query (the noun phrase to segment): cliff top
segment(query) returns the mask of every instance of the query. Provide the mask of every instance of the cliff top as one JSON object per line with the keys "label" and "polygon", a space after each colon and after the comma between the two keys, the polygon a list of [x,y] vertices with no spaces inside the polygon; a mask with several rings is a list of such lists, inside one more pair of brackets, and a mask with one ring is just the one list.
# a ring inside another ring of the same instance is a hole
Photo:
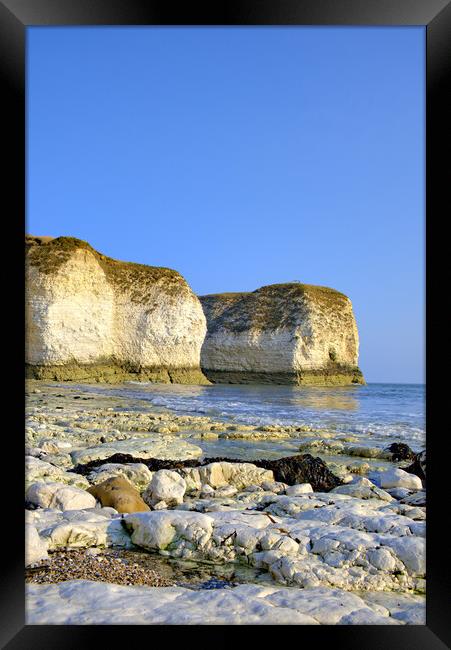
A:
{"label": "cliff top", "polygon": [[209,333],[224,329],[231,329],[236,332],[252,329],[259,330],[271,328],[290,328],[295,326],[306,314],[308,302],[312,300],[327,309],[339,309],[350,303],[349,299],[343,294],[331,288],[292,282],[264,286],[252,292],[222,293],[199,296],[208,320]]}
{"label": "cliff top", "polygon": [[168,268],[151,266],[130,262],[119,261],[104,255],[95,250],[88,242],[72,237],[59,237],[55,238],[26,235],[25,240],[26,253],[28,263],[45,275],[54,275],[76,250],[85,250],[90,252],[96,259],[111,283],[120,290],[131,292],[131,301],[142,302],[147,299],[146,290],[158,282],[167,294],[177,294],[183,292],[192,293],[184,278],[176,271]]}
{"label": "cliff top", "polygon": [[336,302],[345,299],[347,302],[349,299],[346,295],[334,289],[325,286],[304,284],[299,282],[293,282],[289,283],[283,283],[266,285],[257,289],[252,292],[226,292],[214,294],[208,294],[199,297],[202,300],[236,300],[248,296],[253,296],[257,298],[261,296],[284,298],[300,298],[306,295],[314,299],[316,298],[325,301]]}

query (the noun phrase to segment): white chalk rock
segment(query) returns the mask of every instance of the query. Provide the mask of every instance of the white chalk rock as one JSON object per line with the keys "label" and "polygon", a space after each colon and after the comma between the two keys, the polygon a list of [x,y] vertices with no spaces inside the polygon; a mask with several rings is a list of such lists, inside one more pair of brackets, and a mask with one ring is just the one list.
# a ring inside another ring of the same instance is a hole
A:
{"label": "white chalk rock", "polygon": [[400,503],[406,504],[412,506],[426,506],[426,490],[420,490],[419,491],[402,498]]}
{"label": "white chalk rock", "polygon": [[94,485],[101,483],[106,480],[113,477],[122,476],[128,479],[137,490],[141,492],[148,486],[152,478],[152,473],[144,463],[129,463],[125,464],[115,463],[107,463],[97,468],[93,469],[88,476],[89,481]]}
{"label": "white chalk rock", "polygon": [[135,438],[107,443],[94,447],[78,450],[71,453],[74,464],[85,464],[93,460],[100,460],[108,458],[116,453],[127,454],[135,458],[142,458],[144,459],[153,458],[165,460],[185,460],[199,457],[202,453],[202,449],[197,446],[180,439],[153,434],[143,438]]}
{"label": "white chalk rock", "polygon": [[393,571],[396,566],[396,560],[387,548],[380,548],[378,549],[372,549],[368,551],[368,559],[370,563],[378,569],[382,571]]}
{"label": "white chalk rock", "polygon": [[222,487],[218,488],[214,491],[214,496],[217,498],[227,497],[231,497],[237,494],[238,490],[237,488],[231,485],[227,485]]}
{"label": "white chalk rock", "polygon": [[156,510],[164,510],[168,509],[168,504],[164,501],[160,501],[153,505],[153,509]]}
{"label": "white chalk rock", "polygon": [[207,319],[208,331],[201,352],[201,365],[208,377],[216,382],[238,383],[259,382],[270,380],[276,383],[340,383],[344,384],[364,383],[361,371],[357,368],[359,343],[358,333],[351,302],[346,296],[330,288],[294,283],[287,283],[264,286],[250,293],[230,293],[209,295],[199,297]]}
{"label": "white chalk rock", "polygon": [[148,505],[153,506],[159,502],[164,501],[169,507],[183,503],[183,499],[186,489],[186,482],[177,472],[165,469],[154,472],[150,483],[143,493],[142,498]]}
{"label": "white chalk rock", "polygon": [[26,240],[27,253],[26,258],[27,289],[26,296],[26,361],[30,374],[35,377],[63,380],[78,378],[110,378],[114,381],[141,376],[156,381],[187,383],[207,383],[200,370],[200,351],[206,332],[206,320],[199,300],[182,276],[175,270],[117,261],[102,255],[85,242],[71,237],[47,238],[28,236]]}
{"label": "white chalk rock", "polygon": [[52,464],[41,460],[32,456],[25,456],[25,478],[26,486],[37,481],[63,483],[84,489],[89,487],[89,482],[85,477],[75,473],[67,472],[63,469]]}
{"label": "white chalk rock", "polygon": [[334,488],[330,492],[333,494],[341,494],[351,496],[360,499],[378,499],[389,502],[394,500],[392,496],[385,491],[379,488],[372,482],[370,480],[363,477],[359,477],[351,482]]}
{"label": "white chalk rock", "polygon": [[214,496],[215,492],[215,489],[209,485],[208,484],[204,484],[202,485],[201,486],[201,497],[208,496]]}
{"label": "white chalk rock", "polygon": [[25,528],[25,566],[29,566],[43,560],[48,558],[47,545],[44,540],[42,540],[35,526],[29,523],[26,523]]}
{"label": "white chalk rock", "polygon": [[422,482],[420,478],[414,474],[409,473],[399,468],[390,468],[389,470],[380,473],[379,476],[380,484],[381,488],[405,488],[413,490],[422,490]]}
{"label": "white chalk rock", "polygon": [[405,623],[424,624],[425,599],[417,596],[383,593],[364,592],[358,595],[334,588],[315,588],[295,589],[272,585],[242,584],[232,589],[193,590],[182,587],[160,587],[126,586],[82,580],[76,580],[47,585],[27,584],[26,606],[26,624],[31,625],[90,625],[113,624],[220,625],[265,624],[269,625],[358,624],[393,625]]}
{"label": "white chalk rock", "polygon": [[304,494],[312,493],[313,491],[311,484],[307,483],[302,484],[297,484],[287,487],[285,491],[287,496],[298,496]]}
{"label": "white chalk rock", "polygon": [[426,555],[425,551],[426,545],[425,539],[421,537],[411,536],[403,536],[405,537],[393,538],[384,540],[384,544],[390,547],[394,551],[396,555],[403,563],[411,575],[420,576],[424,576],[426,572]]}
{"label": "white chalk rock", "polygon": [[412,492],[412,491],[406,488],[389,488],[388,487],[387,492],[397,500],[399,500],[404,499],[404,498],[409,496]]}
{"label": "white chalk rock", "polygon": [[284,493],[287,487],[288,487],[286,483],[274,481],[262,481],[261,486],[264,490],[278,494]]}
{"label": "white chalk rock", "polygon": [[213,519],[206,515],[195,512],[184,512],[175,510],[169,511],[163,510],[139,513],[133,513],[125,516],[124,520],[127,528],[131,531],[131,541],[137,545],[150,550],[164,550],[170,545],[180,539],[190,542],[200,549],[206,544],[212,535],[213,527]]}
{"label": "white chalk rock", "polygon": [[202,485],[206,484],[215,489],[228,485],[232,485],[238,489],[243,489],[252,484],[259,485],[266,481],[274,481],[273,472],[256,466],[250,463],[241,463],[215,462],[207,465],[194,468],[185,468],[185,472],[190,478],[190,482],[194,484],[196,478]]}
{"label": "white chalk rock", "polygon": [[72,510],[62,512],[58,510],[37,510],[32,512],[34,525],[38,530],[39,534],[48,546],[49,550],[68,549],[76,549],[94,547],[112,547],[129,548],[133,547],[129,535],[122,524],[122,517],[112,508],[92,508],[94,509]]}
{"label": "white chalk rock", "polygon": [[96,498],[84,490],[74,487],[59,483],[34,482],[30,485],[26,493],[26,500],[37,507],[44,508],[55,508],[63,511],[68,510],[76,510],[95,507],[96,503]]}
{"label": "white chalk rock", "polygon": [[26,446],[25,449],[25,456],[28,456],[38,458],[38,459],[42,457],[46,456],[46,452],[42,452],[44,451],[39,447],[31,446]]}
{"label": "white chalk rock", "polygon": [[64,452],[72,448],[72,446],[70,442],[64,440],[60,440],[52,438],[44,438],[39,441],[38,445],[41,450],[49,454],[59,454],[60,452]]}

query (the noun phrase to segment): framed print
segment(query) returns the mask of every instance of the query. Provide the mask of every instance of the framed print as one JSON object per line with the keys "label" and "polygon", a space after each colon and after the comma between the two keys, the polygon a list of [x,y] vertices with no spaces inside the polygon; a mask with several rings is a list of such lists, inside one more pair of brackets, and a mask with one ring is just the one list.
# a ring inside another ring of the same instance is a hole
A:
{"label": "framed print", "polygon": [[[447,0],[367,2],[233,2],[207,8],[158,2],[1,0],[0,13],[7,166],[5,190],[10,200],[12,259],[4,276],[20,311],[25,301],[24,329],[14,325],[6,347],[15,355],[5,412],[14,418],[13,435],[5,437],[5,458],[13,470],[5,513],[9,523],[2,595],[2,647],[58,648],[100,641],[107,630],[117,642],[157,624],[170,636],[221,626],[226,636],[284,628],[357,647],[446,648],[451,638],[446,609],[450,594],[446,544],[447,438],[443,418],[443,319],[434,288],[444,286],[446,252],[440,224],[446,223],[450,178],[449,81],[451,7]],[[25,417],[25,532],[18,495],[23,489],[21,426]]]}

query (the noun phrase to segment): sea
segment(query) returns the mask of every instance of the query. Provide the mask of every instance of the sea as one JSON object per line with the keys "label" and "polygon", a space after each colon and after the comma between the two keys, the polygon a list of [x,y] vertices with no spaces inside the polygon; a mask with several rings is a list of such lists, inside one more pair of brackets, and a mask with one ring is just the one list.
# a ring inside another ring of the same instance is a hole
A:
{"label": "sea", "polygon": [[[306,426],[318,432],[318,438],[326,431],[340,439],[347,435],[354,437],[354,442],[361,445],[385,448],[393,442],[407,443],[415,452],[424,449],[426,440],[425,411],[425,384],[370,383],[364,386],[356,385],[335,387],[268,385],[235,385],[217,384],[205,386],[128,382],[117,386],[97,384],[92,390],[106,394],[123,398],[130,407],[148,402],[152,410],[167,410],[180,415],[198,415],[207,416],[226,423],[248,424],[257,427],[263,425],[287,425]],[[249,458],[261,455],[275,457],[294,452],[296,441],[260,441],[220,440],[216,442],[204,442],[200,445],[208,455],[234,454],[238,457]]]}

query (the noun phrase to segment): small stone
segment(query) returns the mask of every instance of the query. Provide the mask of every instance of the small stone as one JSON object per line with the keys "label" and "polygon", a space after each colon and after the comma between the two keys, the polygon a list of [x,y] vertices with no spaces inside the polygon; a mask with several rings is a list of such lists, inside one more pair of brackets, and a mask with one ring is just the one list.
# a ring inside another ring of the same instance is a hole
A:
{"label": "small stone", "polygon": [[360,462],[356,461],[358,462],[351,463],[347,465],[347,470],[352,473],[354,474],[363,475],[367,474],[370,469],[370,465],[368,463],[364,462]]}
{"label": "small stone", "polygon": [[390,468],[388,471],[379,473],[380,488],[406,488],[414,490],[421,490],[423,486],[420,478],[414,474],[411,474],[399,468]]}
{"label": "small stone", "polygon": [[259,493],[264,492],[263,486],[251,484],[243,489],[243,492],[248,493]]}
{"label": "small stone", "polygon": [[164,500],[157,502],[153,507],[154,510],[163,510],[168,509],[168,505]]}
{"label": "small stone", "polygon": [[237,494],[238,490],[237,488],[231,485],[227,485],[216,489],[214,492],[214,496],[219,498],[224,497],[231,497]]}
{"label": "small stone", "polygon": [[297,496],[310,493],[314,493],[312,487],[309,483],[305,483],[301,484],[297,484],[286,488],[286,495],[291,496]]}

